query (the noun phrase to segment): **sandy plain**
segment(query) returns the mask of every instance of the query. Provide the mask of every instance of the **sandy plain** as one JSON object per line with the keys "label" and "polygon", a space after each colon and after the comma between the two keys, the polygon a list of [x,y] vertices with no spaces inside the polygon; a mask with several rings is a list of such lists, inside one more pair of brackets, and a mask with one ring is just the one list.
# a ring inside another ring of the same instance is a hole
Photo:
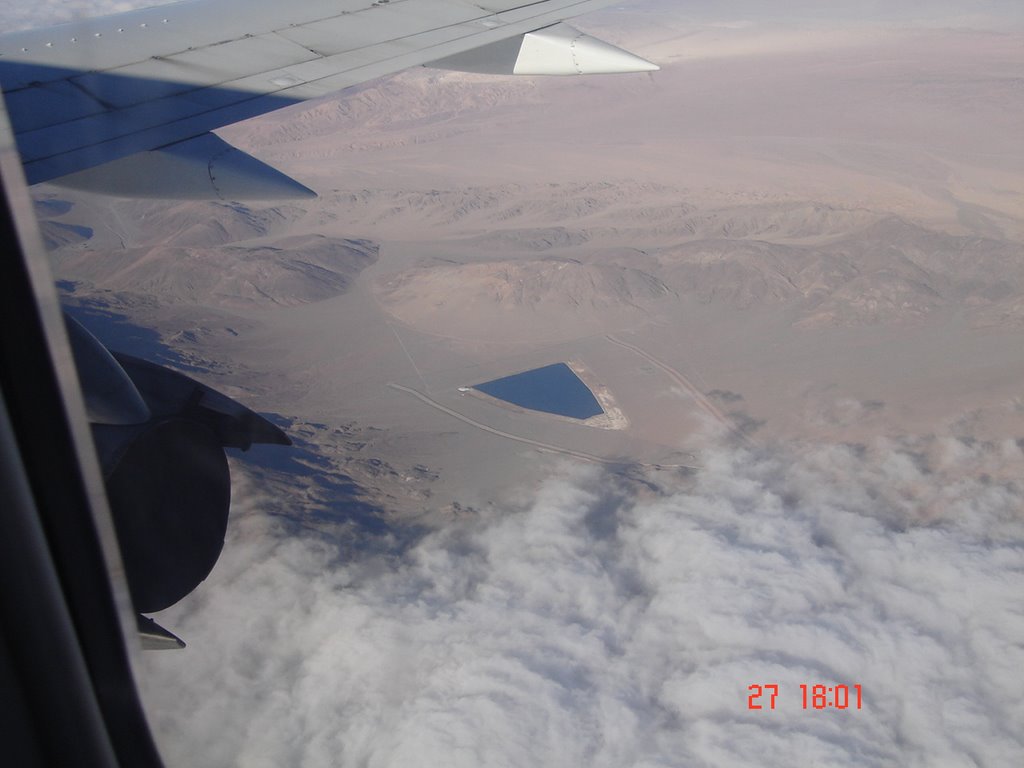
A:
{"label": "sandy plain", "polygon": [[[481,507],[535,482],[559,454],[607,464],[656,485],[658,472],[700,465],[700,448],[711,435],[756,442],[820,440],[857,443],[884,436],[947,435],[980,440],[1024,440],[1024,103],[1020,98],[1024,46],[1019,33],[863,28],[822,36],[742,29],[693,30],[654,22],[630,29],[628,47],[664,65],[653,75],[562,80],[495,78],[417,70],[226,129],[223,136],[317,190],[318,200],[278,204],[176,203],[113,200],[45,186],[37,192],[42,223],[68,301],[88,316],[122,315],[130,324],[155,329],[170,356],[214,386],[279,419],[298,441],[291,459],[255,452],[252,460],[305,507],[336,511],[339,486],[388,518],[431,523]],[[610,431],[495,405],[458,388],[549,363],[577,360],[620,407],[628,428]],[[284,469],[301,464],[318,469],[320,480],[289,480]],[[589,22],[594,33],[616,37],[612,12]]]}

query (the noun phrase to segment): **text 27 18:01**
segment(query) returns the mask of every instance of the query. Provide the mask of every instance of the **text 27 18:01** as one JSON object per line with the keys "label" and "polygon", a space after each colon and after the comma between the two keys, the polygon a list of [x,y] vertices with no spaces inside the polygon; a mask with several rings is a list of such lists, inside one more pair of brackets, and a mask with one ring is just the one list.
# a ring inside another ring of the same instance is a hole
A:
{"label": "text 27 18:01", "polygon": [[[829,708],[840,709],[847,709],[851,707],[862,710],[862,690],[860,684],[827,686],[822,684],[809,685],[801,683],[802,701],[802,708],[825,709]],[[779,693],[779,684],[750,684],[748,688],[748,710],[774,709]],[[767,697],[767,702],[762,702],[762,697]]]}

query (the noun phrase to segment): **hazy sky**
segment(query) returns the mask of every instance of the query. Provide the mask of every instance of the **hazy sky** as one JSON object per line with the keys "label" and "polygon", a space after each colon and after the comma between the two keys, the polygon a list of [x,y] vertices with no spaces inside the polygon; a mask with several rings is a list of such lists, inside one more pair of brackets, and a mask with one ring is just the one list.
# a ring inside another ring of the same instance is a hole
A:
{"label": "hazy sky", "polygon": [[26,0],[0,0],[0,17],[3,21],[5,31],[12,31],[27,27],[34,27],[69,21],[77,18],[121,12],[137,8],[158,5],[162,3],[143,0],[39,0],[33,3]]}
{"label": "hazy sky", "polygon": [[1014,19],[1019,23],[1024,17],[1024,7],[1015,0],[866,0],[831,2],[808,0],[642,0],[641,4],[645,9],[670,10],[677,15],[689,15],[696,19],[745,18],[761,20],[862,20],[930,22],[947,18],[971,18]]}

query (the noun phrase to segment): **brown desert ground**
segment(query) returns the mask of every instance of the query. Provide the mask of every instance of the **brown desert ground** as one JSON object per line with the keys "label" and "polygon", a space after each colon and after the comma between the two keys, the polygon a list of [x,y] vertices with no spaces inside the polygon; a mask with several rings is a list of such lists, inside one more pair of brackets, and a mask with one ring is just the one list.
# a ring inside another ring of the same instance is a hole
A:
{"label": "brown desert ground", "polygon": [[[262,411],[279,414],[319,469],[353,478],[363,496],[394,518],[430,521],[484,505],[536,479],[559,453],[653,477],[666,468],[697,466],[709,436],[766,445],[778,440],[859,443],[906,436],[1013,442],[1024,438],[1024,103],[1020,98],[1024,45],[1019,33],[868,28],[812,36],[737,28],[694,33],[654,24],[631,31],[630,48],[664,66],[652,75],[574,79],[496,78],[420,69],[226,129],[221,135],[317,190],[318,200],[274,204],[126,201],[44,187],[37,192],[43,229],[69,303],[96,312],[114,312],[155,331],[202,379]],[[557,361],[574,361],[619,413],[624,429],[606,429],[500,405],[459,388]],[[327,506],[331,486],[290,489]],[[614,37],[598,15],[591,31]]]}

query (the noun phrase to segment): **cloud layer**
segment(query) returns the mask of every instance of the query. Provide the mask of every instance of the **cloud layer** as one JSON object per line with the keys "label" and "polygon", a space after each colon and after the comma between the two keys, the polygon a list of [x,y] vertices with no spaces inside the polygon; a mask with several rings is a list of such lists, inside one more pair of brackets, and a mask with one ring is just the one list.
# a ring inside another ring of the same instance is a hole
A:
{"label": "cloud layer", "polygon": [[23,0],[0,0],[0,17],[3,21],[3,32],[13,32],[21,29],[42,27],[142,8],[166,4],[175,0],[37,0],[30,2]]}
{"label": "cloud layer", "polygon": [[[1024,710],[1018,690],[1024,659],[1024,534],[1020,487],[1000,475],[1021,470],[1022,456],[1017,444],[969,444],[952,440],[764,452],[723,450],[708,456],[707,468],[672,491],[637,499],[614,479],[589,468],[565,467],[515,509],[492,510],[485,518],[432,533],[401,554],[369,554],[345,561],[329,540],[284,536],[258,508],[270,503],[251,485],[227,549],[211,580],[165,621],[191,643],[182,653],[146,654],[143,684],[169,765],[452,766],[1012,765],[1024,752]],[[801,706],[800,684],[862,685],[864,709],[818,710]],[[748,711],[747,687],[755,682],[781,685],[776,710]]]}

